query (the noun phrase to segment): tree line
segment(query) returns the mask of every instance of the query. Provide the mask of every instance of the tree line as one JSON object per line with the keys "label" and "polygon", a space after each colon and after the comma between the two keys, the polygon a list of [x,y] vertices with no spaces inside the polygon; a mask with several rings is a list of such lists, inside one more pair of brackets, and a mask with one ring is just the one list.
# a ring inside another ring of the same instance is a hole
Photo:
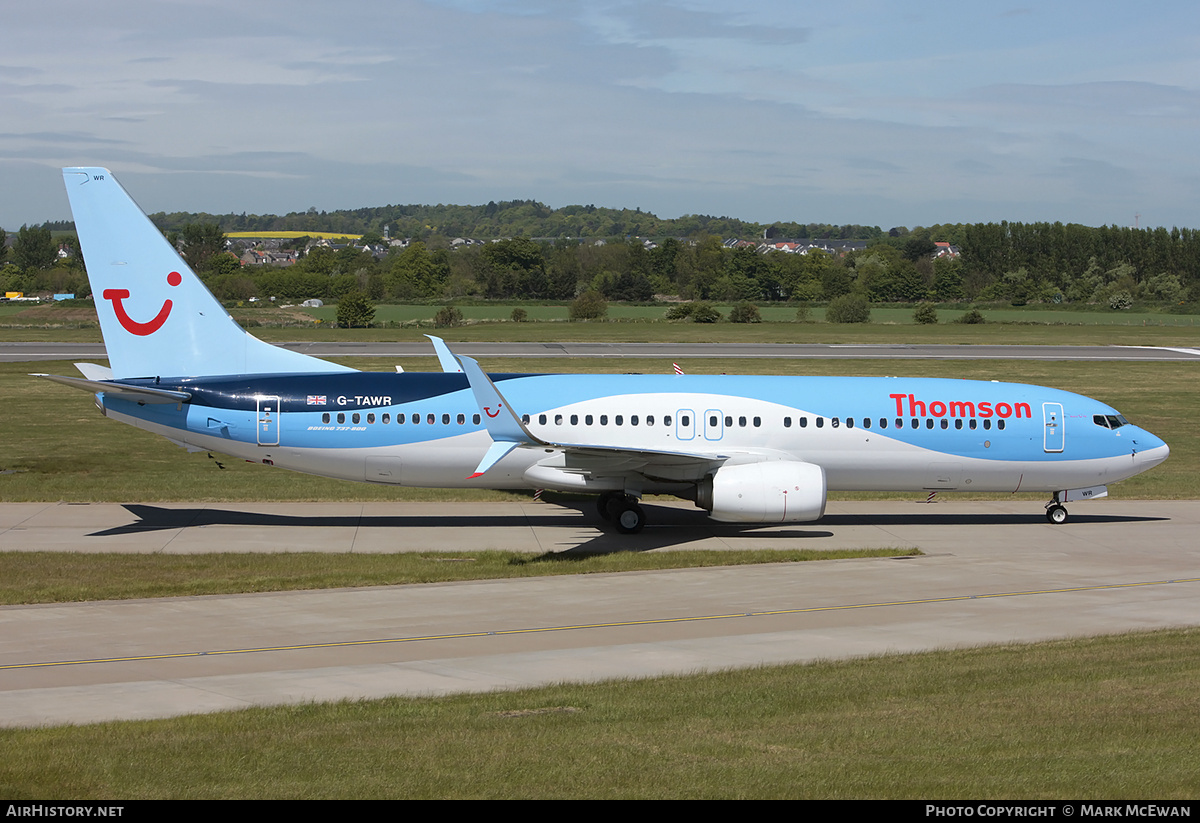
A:
{"label": "tree line", "polygon": [[[335,299],[359,290],[375,301],[444,301],[459,298],[569,300],[591,290],[612,301],[649,301],[666,294],[692,300],[821,302],[853,292],[873,302],[988,301],[1098,304],[1121,310],[1140,300],[1192,310],[1200,299],[1200,233],[1191,229],[1099,227],[1057,223],[980,223],[892,229],[869,241],[866,247],[843,254],[760,252],[752,245],[728,248],[717,234],[662,238],[652,245],[630,237],[599,243],[568,238],[540,239],[518,236],[481,244],[452,247],[449,235],[434,234],[377,258],[363,248],[314,246],[296,264],[283,268],[242,266],[225,248],[225,232],[217,223],[194,221],[166,233],[219,298],[233,300],[273,296],[284,300]],[[46,227],[23,227],[0,259],[4,290],[88,293],[78,254],[60,259],[59,244],[75,249],[74,236],[53,237]],[[938,241],[953,243],[960,255],[935,256]],[[518,208],[538,208],[528,200]]]}

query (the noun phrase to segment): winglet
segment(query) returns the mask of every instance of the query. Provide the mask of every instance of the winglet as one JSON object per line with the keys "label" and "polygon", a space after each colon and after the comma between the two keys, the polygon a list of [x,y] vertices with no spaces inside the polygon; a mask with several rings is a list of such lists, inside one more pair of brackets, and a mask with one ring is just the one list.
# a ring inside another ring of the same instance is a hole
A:
{"label": "winglet", "polygon": [[441,367],[444,373],[460,373],[464,371],[457,358],[449,349],[443,339],[432,335],[425,335],[432,342]]}
{"label": "winglet", "polygon": [[469,479],[481,476],[510,452],[520,446],[547,445],[532,435],[489,377],[485,374],[474,359],[464,356],[457,358],[467,379],[473,394],[482,413],[482,417],[493,443]]}

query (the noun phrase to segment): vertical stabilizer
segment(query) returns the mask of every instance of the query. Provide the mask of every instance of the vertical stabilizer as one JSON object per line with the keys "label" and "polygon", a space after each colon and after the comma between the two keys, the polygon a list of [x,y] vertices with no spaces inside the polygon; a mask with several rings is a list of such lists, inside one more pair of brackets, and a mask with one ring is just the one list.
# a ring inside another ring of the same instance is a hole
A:
{"label": "vertical stabilizer", "polygon": [[64,168],[63,174],[113,374],[117,378],[136,377],[351,371],[355,370],[267,344],[241,329],[106,168],[100,168]]}

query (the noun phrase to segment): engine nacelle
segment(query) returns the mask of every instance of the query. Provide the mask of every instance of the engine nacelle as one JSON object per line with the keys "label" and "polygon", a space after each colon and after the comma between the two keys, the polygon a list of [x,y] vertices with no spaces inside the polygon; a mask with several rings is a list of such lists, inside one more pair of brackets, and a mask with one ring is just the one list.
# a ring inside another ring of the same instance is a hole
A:
{"label": "engine nacelle", "polygon": [[697,505],[709,511],[711,518],[724,522],[770,523],[815,521],[823,516],[826,502],[826,480],[823,468],[815,464],[793,461],[764,461],[723,466],[699,484],[697,491]]}

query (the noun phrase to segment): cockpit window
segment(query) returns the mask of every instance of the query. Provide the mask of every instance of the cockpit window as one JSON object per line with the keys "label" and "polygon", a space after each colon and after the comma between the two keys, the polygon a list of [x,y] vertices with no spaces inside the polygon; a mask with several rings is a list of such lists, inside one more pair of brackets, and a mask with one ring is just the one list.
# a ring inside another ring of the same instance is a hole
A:
{"label": "cockpit window", "polygon": [[1116,429],[1129,424],[1125,417],[1119,414],[1115,415],[1098,415],[1093,415],[1093,421],[1095,425],[1111,429]]}

